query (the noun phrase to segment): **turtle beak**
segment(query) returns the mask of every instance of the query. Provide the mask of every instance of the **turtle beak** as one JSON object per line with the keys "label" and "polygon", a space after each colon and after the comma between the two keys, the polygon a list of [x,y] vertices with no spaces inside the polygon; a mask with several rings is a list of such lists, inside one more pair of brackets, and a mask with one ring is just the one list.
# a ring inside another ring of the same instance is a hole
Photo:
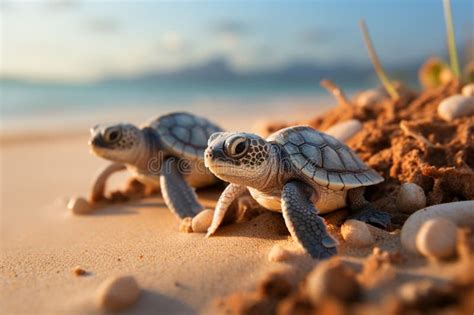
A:
{"label": "turtle beak", "polygon": [[204,163],[206,168],[209,168],[210,164],[210,163],[212,160],[213,155],[212,151],[212,147],[207,147],[204,153]]}
{"label": "turtle beak", "polygon": [[91,136],[93,136],[99,129],[99,125],[96,125],[89,129]]}
{"label": "turtle beak", "polygon": [[93,126],[90,130],[91,137],[89,141],[88,140],[88,145],[92,147],[92,148],[97,147],[103,146],[104,144],[104,143],[101,132],[100,131],[99,125]]}
{"label": "turtle beak", "polygon": [[213,172],[214,171],[216,166],[220,165],[221,166],[225,165],[225,163],[233,163],[233,161],[227,157],[225,153],[224,154],[223,146],[221,143],[217,143],[207,147],[204,154],[204,158],[205,166]]}

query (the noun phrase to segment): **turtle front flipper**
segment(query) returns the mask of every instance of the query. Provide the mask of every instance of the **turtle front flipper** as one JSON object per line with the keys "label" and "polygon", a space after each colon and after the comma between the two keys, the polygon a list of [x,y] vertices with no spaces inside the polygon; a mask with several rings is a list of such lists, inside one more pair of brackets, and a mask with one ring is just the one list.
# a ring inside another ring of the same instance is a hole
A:
{"label": "turtle front flipper", "polygon": [[105,199],[105,193],[106,183],[108,179],[111,175],[115,173],[126,169],[125,164],[113,162],[108,165],[102,169],[100,171],[95,178],[93,182],[92,188],[89,197],[89,201],[93,204]]}
{"label": "turtle front flipper", "polygon": [[287,227],[292,237],[301,244],[312,257],[322,259],[328,258],[337,253],[336,246],[336,242],[328,233],[323,219],[317,215],[318,212],[311,201],[312,193],[312,188],[301,182],[293,181],[288,183],[283,187],[282,196],[282,212]]}
{"label": "turtle front flipper", "polygon": [[182,219],[186,217],[193,217],[204,209],[197,200],[197,196],[192,187],[190,187],[178,170],[176,158],[167,158],[164,162],[161,174],[160,175],[160,184],[164,201],[170,210]]}
{"label": "turtle front flipper", "polygon": [[234,200],[235,200],[241,196],[247,191],[247,187],[242,185],[232,184],[231,182],[225,189],[220,196],[216,206],[213,218],[211,225],[208,230],[206,237],[210,237],[213,233],[214,234],[224,219],[227,211]]}

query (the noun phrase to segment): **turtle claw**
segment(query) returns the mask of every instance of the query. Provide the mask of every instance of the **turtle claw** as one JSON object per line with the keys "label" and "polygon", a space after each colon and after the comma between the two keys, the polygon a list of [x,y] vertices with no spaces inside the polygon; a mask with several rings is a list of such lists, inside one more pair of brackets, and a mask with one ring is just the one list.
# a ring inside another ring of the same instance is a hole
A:
{"label": "turtle claw", "polygon": [[390,226],[391,222],[391,217],[389,213],[373,209],[373,208],[369,206],[360,210],[347,218],[361,221],[379,228],[386,229]]}

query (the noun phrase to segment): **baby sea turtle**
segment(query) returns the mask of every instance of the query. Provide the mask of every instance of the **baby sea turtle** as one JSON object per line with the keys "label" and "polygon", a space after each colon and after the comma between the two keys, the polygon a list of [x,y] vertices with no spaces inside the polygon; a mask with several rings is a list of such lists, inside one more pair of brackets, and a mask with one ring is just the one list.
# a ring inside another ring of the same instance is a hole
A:
{"label": "baby sea turtle", "polygon": [[126,123],[107,125],[97,125],[91,129],[91,138],[89,142],[93,154],[114,162],[104,169],[93,185],[91,200],[95,201],[102,197],[106,179],[113,173],[123,169],[128,169],[138,181],[144,184],[160,187],[166,205],[177,215],[181,218],[194,216],[203,209],[199,203],[193,188],[198,188],[215,183],[218,179],[205,168],[203,160],[205,150],[209,136],[223,129],[205,119],[188,113],[178,112],[156,118],[139,127]]}
{"label": "baby sea turtle", "polygon": [[206,236],[212,235],[220,225],[231,202],[248,190],[254,199],[265,208],[282,213],[287,227],[293,238],[301,244],[313,258],[326,258],[336,253],[336,241],[328,234],[323,219],[317,215],[322,214],[347,206],[357,211],[350,217],[386,228],[390,223],[390,216],[386,213],[374,210],[363,195],[365,186],[374,185],[384,181],[381,176],[362,162],[352,150],[335,138],[306,126],[298,126],[282,129],[269,136],[266,140],[254,134],[221,132],[213,134],[210,138],[205,153],[205,165],[219,178],[230,183],[219,198],[211,225]]}

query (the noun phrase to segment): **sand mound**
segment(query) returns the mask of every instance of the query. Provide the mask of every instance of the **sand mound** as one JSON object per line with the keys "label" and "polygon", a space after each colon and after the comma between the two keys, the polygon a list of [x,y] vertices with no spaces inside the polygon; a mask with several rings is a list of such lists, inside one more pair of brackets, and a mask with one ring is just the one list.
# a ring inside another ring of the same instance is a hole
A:
{"label": "sand mound", "polygon": [[[411,182],[421,186],[427,196],[427,204],[430,205],[454,201],[474,199],[474,117],[466,117],[447,122],[441,119],[437,113],[437,108],[442,99],[461,92],[461,85],[455,81],[435,89],[426,90],[418,94],[404,90],[399,100],[385,99],[372,105],[363,107],[355,105],[347,106],[341,105],[313,119],[292,124],[306,124],[323,131],[338,123],[351,119],[362,121],[363,129],[346,143],[369,165],[383,175],[386,180],[383,184],[368,188],[367,197],[380,208],[394,214],[394,225],[401,225],[407,216],[397,212],[395,205],[395,198],[402,183]],[[270,133],[287,126],[280,123],[268,126],[266,132]]]}

